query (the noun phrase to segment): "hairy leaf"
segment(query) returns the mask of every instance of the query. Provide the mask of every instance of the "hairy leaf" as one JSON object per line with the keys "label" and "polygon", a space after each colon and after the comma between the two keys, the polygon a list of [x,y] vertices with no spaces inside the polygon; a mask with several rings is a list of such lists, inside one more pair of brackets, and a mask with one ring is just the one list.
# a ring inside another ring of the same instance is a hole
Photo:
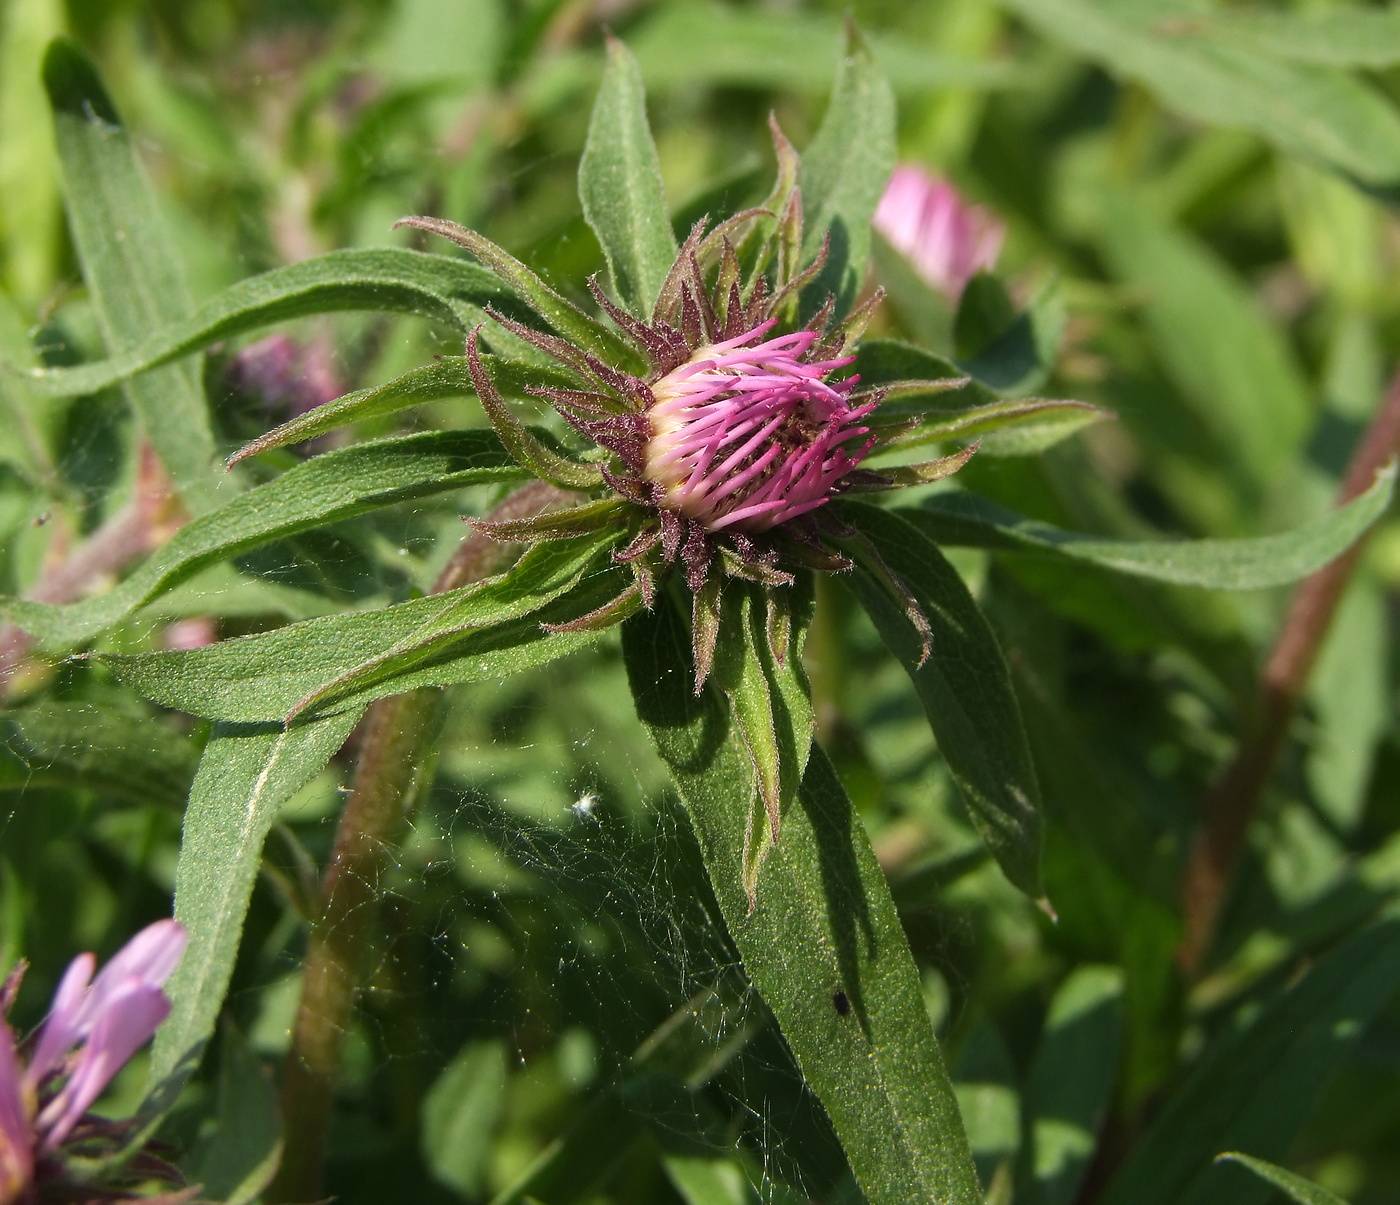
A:
{"label": "hairy leaf", "polygon": [[193,650],[101,658],[115,676],[140,694],[161,704],[216,719],[245,723],[284,720],[307,709],[341,709],[420,686],[440,686],[508,674],[562,656],[597,638],[597,632],[547,633],[539,625],[578,617],[620,593],[627,583],[622,570],[613,567],[590,573],[602,548],[617,538],[615,531],[537,545],[508,573],[453,591],[409,601],[375,611],[326,616]]}
{"label": "hairy leaf", "polygon": [[981,835],[1010,881],[1038,901],[1044,894],[1040,876],[1042,830],[1038,785],[1011,679],[995,635],[955,569],[943,557],[930,537],[900,515],[855,502],[842,502],[838,514],[868,538],[883,563],[910,593],[932,628],[929,653],[924,661],[919,634],[901,604],[857,545],[851,545],[859,567],[852,584],[887,645],[909,672],[925,709],[941,753],[962,793]]}
{"label": "hairy leaf", "polygon": [[579,173],[579,193],[585,215],[605,252],[616,294],[635,316],[648,317],[678,251],[669,221],[656,152],[647,120],[642,77],[630,50],[610,35],[607,42],[607,66],[593,110]]}
{"label": "hairy leaf", "polygon": [[395,503],[470,485],[524,480],[528,475],[511,461],[493,433],[482,431],[432,432],[362,444],[309,460],[183,527],[120,585],[103,594],[65,606],[0,598],[0,612],[45,643],[70,645],[84,641],[129,616],[138,607],[167,592],[203,568],[290,535]]}
{"label": "hairy leaf", "polygon": [[1238,1152],[1228,1152],[1217,1157],[1217,1162],[1233,1162],[1239,1164],[1285,1192],[1291,1199],[1303,1205],[1348,1205],[1343,1199],[1296,1174],[1269,1162]]}
{"label": "hairy leaf", "polygon": [[1366,532],[1387,510],[1393,493],[1396,471],[1393,465],[1382,471],[1369,489],[1353,501],[1287,533],[1263,537],[1185,541],[1123,541],[1070,532],[1014,514],[986,500],[966,493],[945,493],[925,499],[918,508],[898,512],[927,537],[940,543],[1044,554],[1093,563],[1118,572],[1175,584],[1226,590],[1260,589],[1299,580],[1336,558]]}
{"label": "hairy leaf", "polygon": [[895,163],[895,110],[893,94],[866,44],[852,24],[848,30],[846,53],[841,62],[823,122],[803,155],[800,180],[805,216],[804,259],[809,261],[818,253],[824,237],[830,232],[830,254],[822,270],[804,292],[803,313],[814,313],[831,293],[837,297],[837,319],[850,309],[865,275],[870,251],[870,223]]}
{"label": "hairy leaf", "polygon": [[953,1205],[972,1205],[982,1199],[952,1090],[920,994],[917,975],[882,873],[849,800],[823,751],[813,748],[797,799],[784,816],[781,834],[760,871],[751,903],[742,872],[750,833],[755,777],[726,708],[714,690],[695,697],[689,666],[690,639],[677,610],[663,597],[654,613],[636,616],[623,626],[624,652],[637,709],[670,768],[701,845],[707,871],[748,975],[773,1012],[806,1080],[827,1110],[866,1198],[876,1205],[935,1200]]}
{"label": "hairy leaf", "polygon": [[483,305],[509,311],[518,305],[510,288],[487,270],[461,259],[390,248],[332,252],[240,281],[202,304],[189,317],[158,329],[139,345],[105,361],[68,368],[29,370],[26,375],[34,391],[54,397],[75,396],[103,389],[223,339],[302,316],[343,311],[374,311],[412,314],[467,330],[485,319]]}
{"label": "hairy leaf", "polygon": [[[132,141],[90,61],[74,43],[62,38],[52,43],[44,59],[44,78],[53,112],[56,139],[74,242],[109,352],[117,356],[143,343],[151,331],[184,321],[193,307],[181,264],[151,188],[137,160]],[[129,383],[125,390],[145,432],[186,506],[197,514],[213,507],[219,478],[198,360],[190,359]]]}
{"label": "hairy leaf", "polygon": [[279,807],[325,766],[353,729],[362,709],[351,709],[295,725],[218,725],[206,747],[190,793],[176,873],[175,916],[189,931],[189,951],[165,988],[173,1009],[157,1035],[149,1076],[159,1104],[171,1102],[195,1067],[216,1023],[231,976],[265,838]]}

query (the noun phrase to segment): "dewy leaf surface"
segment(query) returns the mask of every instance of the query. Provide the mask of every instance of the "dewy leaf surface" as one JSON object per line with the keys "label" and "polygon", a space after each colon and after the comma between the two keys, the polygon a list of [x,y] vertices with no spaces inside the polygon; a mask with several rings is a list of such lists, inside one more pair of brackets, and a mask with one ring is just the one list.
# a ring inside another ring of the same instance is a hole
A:
{"label": "dewy leaf surface", "polygon": [[916,598],[932,627],[931,652],[921,667],[920,639],[904,610],[867,564],[859,564],[851,583],[884,640],[909,673],[925,709],[941,753],[961,791],[983,839],[1011,882],[1038,901],[1043,895],[1040,873],[1042,833],[1039,790],[1022,720],[1005,661],[993,631],[957,573],[929,537],[897,513],[858,503],[842,502],[837,513],[869,539],[887,566]]}
{"label": "dewy leaf surface", "polygon": [[800,180],[804,210],[804,261],[816,256],[825,235],[830,231],[830,253],[826,265],[804,293],[804,311],[816,312],[830,292],[836,294],[838,318],[851,308],[865,274],[870,252],[870,223],[895,164],[895,105],[893,93],[864,41],[852,26],[823,122],[802,156]]}
{"label": "dewy leaf surface", "polygon": [[[48,91],[74,243],[108,350],[115,356],[143,342],[150,332],[186,319],[193,305],[173,240],[134,152],[132,141],[90,61],[75,44],[62,38],[52,43],[44,61],[44,80]],[[197,514],[213,507],[219,475],[198,360],[190,359],[127,384],[125,391],[147,436],[187,507]]]}
{"label": "dewy leaf surface", "polygon": [[439,686],[506,675],[569,653],[598,637],[598,632],[546,634],[540,622],[561,622],[585,614],[619,594],[625,584],[622,571],[614,567],[588,574],[600,551],[621,533],[605,533],[535,546],[510,572],[468,587],[367,612],[326,616],[192,650],[101,658],[117,678],[147,698],[200,716],[241,723],[282,721],[306,707],[344,706],[422,686]]}
{"label": "dewy leaf surface", "polygon": [[1173,584],[1223,590],[1262,589],[1302,579],[1341,555],[1386,512],[1393,494],[1396,472],[1394,464],[1382,471],[1366,493],[1323,516],[1284,534],[1236,539],[1122,541],[1071,532],[1018,515],[973,494],[951,492],[926,498],[917,509],[902,509],[897,512],[932,541],[945,544],[1037,553],[1090,562],[1115,571]]}
{"label": "dewy leaf surface", "polygon": [[1370,1021],[1400,993],[1400,922],[1393,915],[1351,937],[1316,962],[1301,981],[1269,1002],[1247,1027],[1223,1034],[1158,1116],[1101,1198],[1103,1205],[1263,1205],[1273,1198],[1273,1186],[1263,1182],[1248,1183],[1213,1166],[1211,1159],[1223,1149],[1247,1150],[1260,1158],[1279,1159],[1307,1119],[1331,1072],[1343,1063]]}
{"label": "dewy leaf surface", "polygon": [[0,612],[43,642],[62,644],[80,643],[108,628],[210,564],[233,557],[277,539],[403,501],[470,485],[524,480],[528,475],[511,461],[493,433],[485,431],[432,432],[366,443],[313,458],[186,525],[118,586],[105,593],[64,607],[15,599],[0,599]]}
{"label": "dewy leaf surface", "polygon": [[624,44],[610,36],[607,43],[607,65],[591,116],[586,144],[579,170],[579,191],[585,217],[597,236],[607,259],[616,293],[633,315],[648,317],[677,252],[664,197],[659,166],[646,113],[644,88],[637,62]]}
{"label": "dewy leaf surface", "polygon": [[240,281],[206,301],[188,317],[159,329],[138,346],[101,362],[66,368],[31,370],[25,374],[31,390],[55,398],[93,393],[226,338],[299,317],[343,311],[372,311],[413,314],[465,330],[487,318],[482,307],[488,305],[507,312],[520,312],[516,297],[507,285],[485,269],[463,259],[392,248],[335,251]]}
{"label": "dewy leaf surface", "polygon": [[981,1195],[952,1089],[920,993],[918,977],[882,872],[845,791],[821,748],[813,747],[797,798],[784,815],[781,834],[761,868],[751,910],[743,873],[755,786],[753,772],[717,691],[692,694],[689,635],[675,607],[663,597],[654,612],[636,615],[623,626],[624,653],[637,710],[669,766],[700,843],[707,871],[750,980],[770,1007],[808,1083],[826,1108],[868,1202],[878,1205],[936,1201],[944,1205],[980,1205]]}
{"label": "dewy leaf surface", "polygon": [[157,1034],[148,1082],[170,1101],[195,1067],[216,1023],[231,976],[265,837],[280,806],[326,765],[357,723],[362,707],[289,727],[217,725],[204,753],[190,792],[177,864],[174,915],[189,931],[189,949],[166,988],[173,1010]]}

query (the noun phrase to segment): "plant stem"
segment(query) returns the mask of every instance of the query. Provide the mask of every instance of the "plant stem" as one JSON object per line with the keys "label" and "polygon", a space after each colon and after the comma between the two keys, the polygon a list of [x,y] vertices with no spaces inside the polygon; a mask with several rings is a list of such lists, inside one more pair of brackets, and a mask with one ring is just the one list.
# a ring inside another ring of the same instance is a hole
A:
{"label": "plant stem", "polygon": [[[310,937],[301,994],[281,1086],[284,1148],[281,1167],[267,1195],[270,1202],[308,1202],[320,1199],[327,1136],[342,1056],[357,994],[367,972],[378,930],[378,884],[404,828],[419,782],[427,742],[435,727],[442,691],[425,688],[376,701],[367,713],[350,795],[340,818],[334,848],[320,885],[321,910]],[[431,591],[441,593],[478,581],[499,569],[512,551],[477,532],[463,540]],[[492,521],[533,517],[570,496],[540,481],[521,488],[489,514]]]}
{"label": "plant stem", "polygon": [[[1257,708],[1249,730],[1241,740],[1233,760],[1206,797],[1203,816],[1187,858],[1181,885],[1184,932],[1177,959],[1188,978],[1197,978],[1209,952],[1249,828],[1285,742],[1291,719],[1306,689],[1313,666],[1364,546],[1364,537],[1341,556],[1305,580],[1297,589],[1259,680]],[[1336,501],[1339,506],[1362,494],[1373,482],[1376,474],[1400,449],[1400,369],[1351,458]]]}

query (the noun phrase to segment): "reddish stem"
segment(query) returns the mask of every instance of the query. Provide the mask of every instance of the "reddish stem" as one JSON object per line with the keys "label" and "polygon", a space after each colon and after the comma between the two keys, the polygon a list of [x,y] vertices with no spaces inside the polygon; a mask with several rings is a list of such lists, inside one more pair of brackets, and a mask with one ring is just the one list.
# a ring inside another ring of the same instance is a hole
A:
{"label": "reddish stem", "polygon": [[[1209,952],[1221,911],[1227,898],[1249,828],[1287,737],[1290,722],[1307,686],[1315,661],[1364,546],[1364,536],[1342,555],[1306,579],[1297,589],[1259,680],[1257,711],[1228,768],[1206,797],[1201,821],[1188,856],[1181,883],[1184,934],[1177,959],[1188,978],[1197,978]],[[1400,450],[1400,374],[1397,370],[1377,412],[1354,453],[1336,499],[1339,506],[1358,496],[1373,484],[1376,475]]]}

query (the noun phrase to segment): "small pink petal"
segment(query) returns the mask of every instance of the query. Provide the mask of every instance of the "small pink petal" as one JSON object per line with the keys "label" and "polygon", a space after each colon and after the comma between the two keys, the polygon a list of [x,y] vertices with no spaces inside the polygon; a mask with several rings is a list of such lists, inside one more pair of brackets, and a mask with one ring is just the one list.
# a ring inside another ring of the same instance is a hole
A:
{"label": "small pink petal", "polygon": [[66,1053],[79,1039],[79,1017],[96,965],[95,955],[83,952],[70,963],[55,993],[48,1016],[43,1023],[25,1074],[26,1090],[34,1091],[44,1076],[58,1064]]}
{"label": "small pink petal", "polygon": [[949,182],[930,175],[915,165],[905,164],[896,168],[872,220],[876,230],[913,265],[926,282],[955,301],[973,275],[994,265],[1004,240],[1005,226],[984,208],[967,204]]}
{"label": "small pink petal", "polygon": [[105,1000],[105,1006],[80,1054],[69,1079],[39,1117],[37,1126],[43,1134],[42,1149],[47,1152],[59,1146],[117,1073],[140,1047],[149,1040],[170,1011],[170,1003],[160,988],[135,976],[129,976],[123,983],[110,985]]}

